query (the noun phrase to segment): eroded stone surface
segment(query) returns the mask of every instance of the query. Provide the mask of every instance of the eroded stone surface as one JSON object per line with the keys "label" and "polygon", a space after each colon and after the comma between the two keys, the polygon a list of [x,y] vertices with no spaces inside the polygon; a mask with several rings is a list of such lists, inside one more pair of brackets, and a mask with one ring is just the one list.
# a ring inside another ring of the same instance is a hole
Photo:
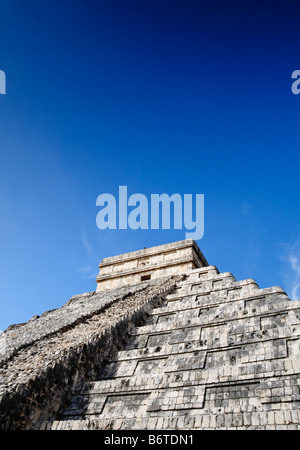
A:
{"label": "eroded stone surface", "polygon": [[184,240],[132,252],[103,259],[99,266],[100,272],[96,279],[98,292],[108,289],[115,288],[129,284],[135,284],[147,279],[154,279],[172,275],[177,275],[185,273],[191,269],[209,265],[195,241],[191,239]]}
{"label": "eroded stone surface", "polygon": [[92,293],[75,296],[61,308],[47,313],[24,324],[8,328],[3,334],[8,344],[0,365],[0,422],[2,428],[29,428],[43,419],[54,418],[57,412],[69,399],[73,388],[79,383],[96,375],[105,360],[126,342],[126,338],[132,326],[144,320],[152,306],[159,303],[165,294],[174,289],[175,279],[171,277],[109,291],[100,294]]}
{"label": "eroded stone surface", "polygon": [[169,429],[300,429],[300,301],[291,301],[280,287],[261,289],[253,279],[237,281],[231,273],[219,273],[215,266],[207,266],[187,271],[184,275],[153,280],[112,290],[75,296],[61,308],[34,318],[26,324],[11,327],[3,334],[8,346],[1,364],[0,415],[2,428],[67,429]]}

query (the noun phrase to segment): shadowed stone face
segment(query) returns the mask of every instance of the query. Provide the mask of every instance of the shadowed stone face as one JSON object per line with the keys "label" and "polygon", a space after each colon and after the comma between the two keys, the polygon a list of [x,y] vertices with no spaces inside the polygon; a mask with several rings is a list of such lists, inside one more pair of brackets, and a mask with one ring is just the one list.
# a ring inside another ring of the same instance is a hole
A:
{"label": "shadowed stone face", "polygon": [[[181,275],[149,279],[132,285],[74,296],[61,308],[35,317],[25,324],[10,327],[4,332],[5,348],[0,369],[0,421],[2,429],[19,428],[48,429],[158,429],[300,429],[300,355],[300,301],[291,301],[280,287],[261,289],[253,279],[237,281],[230,272],[220,273],[215,266],[208,266],[194,246],[183,244],[174,243],[173,247],[136,252],[136,260],[124,256],[108,258],[107,266],[122,279],[126,269],[155,265],[150,257],[156,256],[160,270],[167,254],[170,261],[175,261],[178,249],[194,253],[203,262]],[[180,273],[182,259],[177,266]],[[122,272],[118,264],[125,264]]]}

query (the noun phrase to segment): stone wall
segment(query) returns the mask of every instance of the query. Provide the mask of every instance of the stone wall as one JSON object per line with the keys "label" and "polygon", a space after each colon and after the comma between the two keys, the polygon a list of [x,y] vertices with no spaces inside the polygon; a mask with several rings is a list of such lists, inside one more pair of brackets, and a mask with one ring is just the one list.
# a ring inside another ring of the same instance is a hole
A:
{"label": "stone wall", "polygon": [[77,384],[95,377],[106,359],[112,356],[118,348],[122,348],[132,326],[140,324],[154,306],[161,302],[163,297],[174,289],[176,279],[167,278],[109,291],[100,294],[88,293],[72,297],[63,307],[33,318],[27,323],[9,327],[3,334],[6,344],[6,351],[2,353],[0,367],[0,429],[22,429],[36,427],[43,420],[50,420],[56,417],[59,410],[71,400],[73,390]]}
{"label": "stone wall", "polygon": [[136,251],[103,259],[99,266],[100,272],[96,279],[97,283],[97,292],[122,286],[129,284],[135,284],[140,282],[144,279],[152,279],[181,274],[185,273],[191,269],[209,265],[196,243],[191,239],[180,241]]}
{"label": "stone wall", "polygon": [[[124,286],[117,289],[88,293],[72,297],[63,307],[34,317],[28,323],[11,326],[1,335],[0,368],[0,428],[5,429],[95,429],[128,430],[267,429],[300,429],[300,301],[291,301],[280,287],[261,289],[253,279],[237,281],[230,272],[220,273],[215,266],[206,266],[187,271],[184,275],[166,277]],[[116,257],[116,264],[123,259]]]}
{"label": "stone wall", "polygon": [[174,430],[221,429],[300,429],[300,302],[290,300],[280,287],[260,289],[253,279],[236,281],[231,273],[221,273],[213,266],[192,270],[187,274],[186,279],[179,282],[173,294],[167,295],[165,301],[153,309],[145,323],[131,331],[131,338],[123,349],[113,356],[94,380],[84,383],[78,387],[68,408],[61,412],[55,421],[42,423],[41,428],[53,429]]}

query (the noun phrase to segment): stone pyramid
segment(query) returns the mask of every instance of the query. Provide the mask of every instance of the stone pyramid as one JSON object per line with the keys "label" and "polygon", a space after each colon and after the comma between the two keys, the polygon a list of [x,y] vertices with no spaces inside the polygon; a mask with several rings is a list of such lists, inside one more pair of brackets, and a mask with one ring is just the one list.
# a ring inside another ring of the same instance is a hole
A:
{"label": "stone pyramid", "polygon": [[187,240],[103,260],[100,265],[97,292],[75,296],[63,307],[6,331],[7,347],[0,371],[4,383],[1,389],[0,418],[2,428],[140,430],[257,429],[300,429],[300,301],[291,301],[280,287],[261,289],[253,279],[237,281],[231,273],[220,273],[216,267],[209,265],[195,243]]}

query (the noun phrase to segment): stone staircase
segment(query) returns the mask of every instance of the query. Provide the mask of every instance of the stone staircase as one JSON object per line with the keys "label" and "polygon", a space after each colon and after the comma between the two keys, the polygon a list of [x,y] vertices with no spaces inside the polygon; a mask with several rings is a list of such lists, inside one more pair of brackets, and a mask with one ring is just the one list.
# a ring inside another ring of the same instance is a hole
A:
{"label": "stone staircase", "polygon": [[289,299],[280,287],[260,289],[253,279],[237,281],[231,273],[219,273],[214,265],[188,271],[184,280],[179,282],[173,294],[167,295],[163,303],[151,311],[143,326],[132,328],[126,346],[107,362],[97,377],[76,387],[73,398],[66,410],[60,412],[58,420],[44,422],[39,425],[39,429],[141,429],[145,430],[186,429],[300,429],[300,320],[300,303]]}

